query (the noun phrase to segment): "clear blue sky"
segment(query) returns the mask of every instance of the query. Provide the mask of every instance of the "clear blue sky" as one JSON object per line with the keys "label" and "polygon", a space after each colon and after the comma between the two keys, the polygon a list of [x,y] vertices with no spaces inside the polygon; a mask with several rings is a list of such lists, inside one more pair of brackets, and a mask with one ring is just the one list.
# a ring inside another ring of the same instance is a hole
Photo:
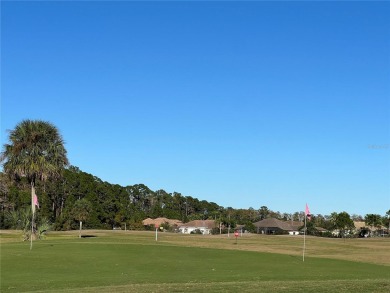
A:
{"label": "clear blue sky", "polygon": [[378,213],[384,215],[390,205],[390,2],[124,2],[7,2],[1,1],[1,140],[3,145],[7,139],[7,131],[24,119],[41,119],[51,121],[59,128],[65,140],[71,164],[106,181],[124,186],[142,183],[154,190],[162,189],[236,208],[258,208],[264,204],[274,211],[287,212],[303,211],[306,201],[314,214],[346,211],[352,214]]}

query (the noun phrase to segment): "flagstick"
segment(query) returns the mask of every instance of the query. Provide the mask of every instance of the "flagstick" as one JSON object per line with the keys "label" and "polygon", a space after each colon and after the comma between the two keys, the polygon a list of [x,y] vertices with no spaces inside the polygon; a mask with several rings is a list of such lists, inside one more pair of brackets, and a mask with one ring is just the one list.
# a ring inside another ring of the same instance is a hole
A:
{"label": "flagstick", "polygon": [[304,233],[304,238],[303,253],[303,261],[304,263],[305,255],[305,243],[306,229],[306,216],[305,214],[305,218]]}
{"label": "flagstick", "polygon": [[33,212],[32,219],[31,229],[30,242],[30,250],[32,250],[32,245],[33,231],[34,216],[34,214]]}
{"label": "flagstick", "polygon": [[32,243],[33,231],[34,215],[34,192],[35,194],[33,182],[30,184],[32,185],[31,198],[32,217],[31,226],[30,244],[30,250],[32,250]]}

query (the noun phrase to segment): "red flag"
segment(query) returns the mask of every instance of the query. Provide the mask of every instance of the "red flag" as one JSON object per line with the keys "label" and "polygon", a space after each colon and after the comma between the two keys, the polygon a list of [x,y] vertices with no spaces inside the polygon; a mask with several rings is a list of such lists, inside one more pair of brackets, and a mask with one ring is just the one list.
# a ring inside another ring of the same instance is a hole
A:
{"label": "red flag", "polygon": [[309,221],[311,218],[311,216],[309,208],[307,204],[306,203],[305,215]]}

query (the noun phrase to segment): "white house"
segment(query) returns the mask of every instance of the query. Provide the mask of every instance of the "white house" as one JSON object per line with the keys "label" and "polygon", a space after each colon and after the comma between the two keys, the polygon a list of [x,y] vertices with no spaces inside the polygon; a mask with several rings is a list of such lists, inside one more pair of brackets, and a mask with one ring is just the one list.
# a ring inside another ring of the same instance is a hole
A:
{"label": "white house", "polygon": [[211,234],[212,229],[216,227],[218,227],[217,226],[214,220],[195,220],[190,222],[183,224],[179,226],[179,232],[186,234],[190,234],[196,230],[200,230],[202,234]]}

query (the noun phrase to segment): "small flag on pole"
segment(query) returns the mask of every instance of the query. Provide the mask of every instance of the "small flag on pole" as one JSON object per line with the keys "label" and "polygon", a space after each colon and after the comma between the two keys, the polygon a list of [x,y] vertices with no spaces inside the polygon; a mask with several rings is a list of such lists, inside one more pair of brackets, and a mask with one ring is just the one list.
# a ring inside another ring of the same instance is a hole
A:
{"label": "small flag on pole", "polygon": [[311,214],[308,206],[306,203],[305,215],[309,221],[310,219],[311,221]]}
{"label": "small flag on pole", "polygon": [[39,205],[38,198],[36,194],[35,193],[33,200],[34,198],[34,206],[38,206],[36,207],[40,208]]}
{"label": "small flag on pole", "polygon": [[38,200],[36,193],[35,195],[35,188],[33,182],[31,184],[31,201],[32,215],[31,226],[30,243],[30,251],[32,248],[32,241],[34,233],[34,224],[35,208],[37,205],[39,209],[39,205]]}
{"label": "small flag on pole", "polygon": [[311,219],[311,214],[308,206],[306,202],[305,212],[304,227],[304,237],[303,254],[303,261],[305,260],[305,256],[306,242],[306,236],[307,232],[306,229],[307,231],[306,224],[306,219],[309,220]]}
{"label": "small flag on pole", "polygon": [[35,201],[35,196],[36,198],[35,190],[34,186],[32,186],[31,195],[31,203],[32,213],[34,217],[35,211],[35,206],[36,208]]}

